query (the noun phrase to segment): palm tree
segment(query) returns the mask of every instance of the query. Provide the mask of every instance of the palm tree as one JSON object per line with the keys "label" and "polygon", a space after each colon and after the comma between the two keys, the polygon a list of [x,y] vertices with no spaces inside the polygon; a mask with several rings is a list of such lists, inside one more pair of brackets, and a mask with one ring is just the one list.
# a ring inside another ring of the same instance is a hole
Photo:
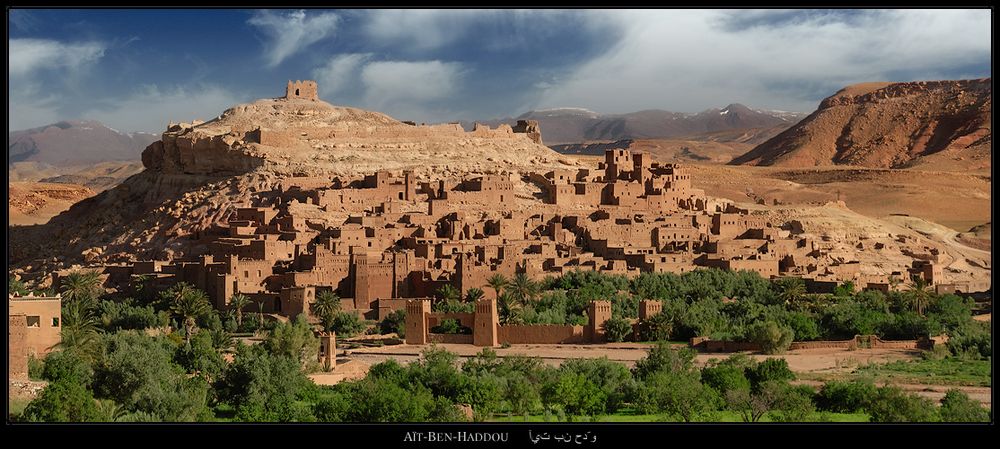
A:
{"label": "palm tree", "polygon": [[499,295],[497,300],[499,320],[500,324],[505,325],[516,324],[520,324],[522,320],[521,313],[521,309],[515,305],[515,301],[511,295],[504,292],[503,294]]}
{"label": "palm tree", "polygon": [[264,327],[263,310],[264,303],[265,299],[262,297],[258,297],[254,300],[258,307],[258,316],[259,318],[258,329],[262,329]]}
{"label": "palm tree", "polygon": [[485,292],[479,288],[471,288],[466,291],[465,301],[474,303],[480,300],[485,296]]}
{"label": "palm tree", "polygon": [[92,302],[97,299],[101,291],[101,283],[100,274],[95,271],[73,271],[61,280],[61,291],[64,301],[70,302],[77,301]]}
{"label": "palm tree", "polygon": [[923,316],[924,312],[924,306],[928,303],[932,296],[929,283],[921,276],[913,276],[910,284],[909,285],[910,289],[909,296],[911,303],[918,314]]}
{"label": "palm tree", "polygon": [[450,284],[445,284],[436,291],[441,301],[458,301],[461,297],[461,292],[456,288]]}
{"label": "palm tree", "polygon": [[507,287],[509,281],[503,274],[497,273],[487,279],[487,285],[492,288],[495,292],[497,297],[499,298],[502,289]]}
{"label": "palm tree", "polygon": [[234,311],[238,329],[242,327],[243,310],[251,303],[250,298],[243,294],[237,293],[230,298],[229,305],[230,310]]}
{"label": "palm tree", "polygon": [[340,297],[331,291],[324,291],[316,295],[316,301],[310,304],[311,312],[321,320],[325,329],[328,330],[341,306]]}
{"label": "palm tree", "polygon": [[801,279],[788,277],[790,278],[783,278],[778,280],[779,293],[778,297],[783,303],[788,304],[794,303],[803,296],[806,292],[805,284]]}
{"label": "palm tree", "polygon": [[207,296],[203,291],[193,288],[176,297],[170,306],[170,310],[177,316],[181,318],[185,328],[185,340],[188,345],[196,328],[196,319],[210,312],[212,309]]}
{"label": "palm tree", "polygon": [[517,301],[521,306],[525,306],[533,300],[538,293],[539,289],[538,284],[528,277],[526,273],[517,273],[513,280],[507,288],[513,296],[513,299]]}
{"label": "palm tree", "polygon": [[61,316],[62,320],[60,334],[61,340],[58,346],[66,350],[75,349],[92,359],[96,356],[101,331],[100,320],[94,310],[88,303],[81,301],[74,301],[63,305]]}

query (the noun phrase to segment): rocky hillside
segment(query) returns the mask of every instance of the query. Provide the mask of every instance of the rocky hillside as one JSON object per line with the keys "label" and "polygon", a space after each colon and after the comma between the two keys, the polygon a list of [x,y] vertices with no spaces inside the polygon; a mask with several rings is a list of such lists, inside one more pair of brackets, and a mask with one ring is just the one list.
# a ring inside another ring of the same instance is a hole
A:
{"label": "rocky hillside", "polygon": [[108,127],[97,121],[63,121],[51,125],[9,133],[8,142],[8,164],[20,162],[37,162],[59,167],[70,166],[120,160],[138,160],[142,150],[159,137],[155,135],[146,133],[123,133]]}
{"label": "rocky hillside", "polygon": [[413,126],[379,113],[331,105],[322,101],[266,99],[232,108],[210,122],[171,125],[160,140],[148,146],[141,155],[145,170],[125,180],[119,185],[76,204],[44,225],[19,227],[10,231],[10,262],[23,269],[44,269],[80,262],[109,262],[183,255],[201,243],[200,238],[225,222],[236,208],[249,204],[256,193],[273,189],[287,176],[361,176],[379,170],[413,170],[418,178],[458,176],[470,173],[517,173],[548,168],[573,168],[577,162],[534,141],[528,133],[516,133],[509,127],[464,132],[459,125]]}
{"label": "rocky hillside", "polygon": [[94,191],[84,186],[62,183],[10,182],[8,193],[8,225],[23,225],[44,223],[54,216],[67,209],[71,205],[94,195]]}
{"label": "rocky hillside", "polygon": [[921,167],[938,170],[989,170],[992,140],[991,129],[991,79],[973,80],[891,83],[867,83],[849,86],[823,101],[815,112],[794,126],[732,161],[736,164],[800,167],[832,165],[848,165],[879,168],[900,168]]}
{"label": "rocky hillside", "polygon": [[[731,104],[721,109],[711,109],[695,114],[690,114],[658,110],[648,110],[616,115],[604,115],[584,109],[574,108],[564,108],[528,112],[518,117],[482,122],[494,126],[501,123],[513,124],[518,120],[537,120],[544,133],[546,144],[554,145],[598,141],[615,141],[627,139],[659,139],[698,135],[730,130],[763,129],[778,127],[782,130],[792,125],[806,115],[801,113],[752,109],[740,104]],[[471,130],[472,122],[463,124]]]}

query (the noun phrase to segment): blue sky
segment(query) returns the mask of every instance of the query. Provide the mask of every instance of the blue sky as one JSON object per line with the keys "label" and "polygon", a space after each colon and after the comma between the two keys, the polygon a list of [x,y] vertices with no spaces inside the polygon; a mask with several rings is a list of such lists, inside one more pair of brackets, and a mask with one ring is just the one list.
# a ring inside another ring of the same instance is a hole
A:
{"label": "blue sky", "polygon": [[861,82],[991,77],[990,10],[628,10],[207,10],[69,10],[9,9],[9,127],[21,129],[68,119],[96,119],[122,131],[162,132],[169,120],[210,119],[234,104],[281,95],[288,79],[317,79],[322,99],[331,103],[381,111],[400,119],[427,122],[500,118],[531,110],[558,107],[582,107],[607,114],[649,109],[695,112],[736,102],[760,108],[811,112],[821,100],[846,85]]}

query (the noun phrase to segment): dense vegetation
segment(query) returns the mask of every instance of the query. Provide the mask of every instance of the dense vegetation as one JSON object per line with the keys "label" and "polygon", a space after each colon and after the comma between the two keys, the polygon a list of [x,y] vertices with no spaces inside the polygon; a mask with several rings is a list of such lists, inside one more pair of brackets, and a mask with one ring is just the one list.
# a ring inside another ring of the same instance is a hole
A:
{"label": "dense vegetation", "polygon": [[[715,421],[731,415],[748,422],[829,420],[832,413],[863,413],[875,421],[987,421],[991,413],[955,389],[938,406],[914,394],[865,382],[830,382],[818,389],[789,383],[796,378],[781,358],[759,362],[741,354],[697,368],[692,350],[674,349],[661,340],[631,369],[606,359],[573,359],[553,368],[530,356],[499,357],[489,348],[459,364],[458,356],[432,346],[419,361],[403,366],[392,360],[372,366],[367,377],[329,387],[316,386],[306,375],[318,370],[316,329],[302,315],[288,324],[265,320],[246,297],[235,298],[232,310],[219,312],[210,306],[204,293],[183,283],[161,292],[146,289],[141,278],[126,298],[104,295],[95,276],[74,272],[59,285],[64,298],[62,347],[42,361],[32,361],[32,373],[50,384],[13,419],[25,421],[348,421],[353,422],[466,420],[459,404],[467,404],[475,420],[494,419],[500,415],[572,420],[636,413],[677,421]],[[859,332],[910,338],[945,331],[952,336],[944,359],[987,360],[991,355],[989,327],[971,320],[971,304],[957,296],[925,295],[918,306],[903,293],[849,293],[846,287],[837,295],[805,295],[792,280],[772,283],[751,274],[709,270],[682,275],[643,275],[633,280],[593,273],[573,273],[536,283],[524,278],[491,280],[489,287],[499,293],[504,321],[580,323],[589,300],[611,298],[614,318],[605,329],[613,340],[632,338],[627,319],[636,317],[638,297],[663,300],[664,314],[639,326],[643,337],[653,340],[680,339],[695,335],[772,340],[779,346],[788,338],[848,338]],[[322,328],[344,334],[360,333],[370,325],[339,309],[339,299],[326,292],[312,306]],[[406,313],[399,311],[374,328],[382,332],[402,332]],[[467,307],[482,291],[461,298],[448,291],[438,307]],[[258,343],[247,345],[236,337],[253,331],[260,336]],[[440,331],[464,332],[456,321],[442,321]]]}

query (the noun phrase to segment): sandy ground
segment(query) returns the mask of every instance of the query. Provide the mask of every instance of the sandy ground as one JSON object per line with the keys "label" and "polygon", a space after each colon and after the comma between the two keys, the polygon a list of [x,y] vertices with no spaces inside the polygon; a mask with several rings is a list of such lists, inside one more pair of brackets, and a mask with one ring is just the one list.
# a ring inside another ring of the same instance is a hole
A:
{"label": "sandy ground", "polygon": [[690,165],[694,187],[704,189],[708,195],[740,201],[748,201],[748,193],[763,198],[770,204],[775,199],[787,204],[844,200],[849,208],[869,217],[882,219],[893,214],[905,214],[941,224],[960,232],[964,232],[975,226],[991,221],[991,177],[987,174],[918,170],[892,170],[851,167],[819,167],[804,169],[697,164]]}

